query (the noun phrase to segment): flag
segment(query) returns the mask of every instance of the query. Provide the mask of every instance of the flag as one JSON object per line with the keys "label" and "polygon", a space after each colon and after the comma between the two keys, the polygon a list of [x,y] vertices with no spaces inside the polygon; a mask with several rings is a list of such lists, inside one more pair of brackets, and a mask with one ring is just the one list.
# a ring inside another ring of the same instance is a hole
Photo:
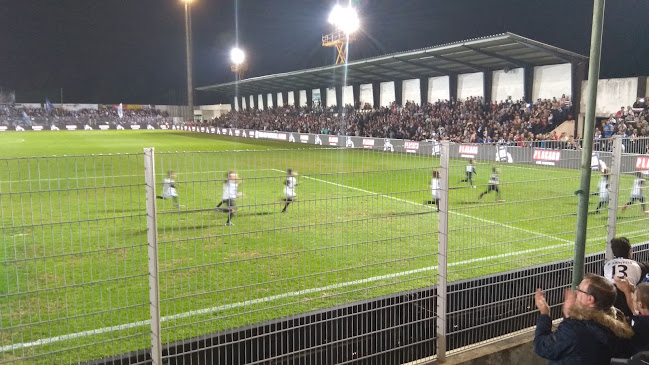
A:
{"label": "flag", "polygon": [[45,111],[49,113],[53,108],[53,107],[48,98],[46,98],[45,105]]}
{"label": "flag", "polygon": [[117,111],[119,118],[123,118],[123,107],[121,102],[118,107]]}
{"label": "flag", "polygon": [[30,126],[32,125],[31,120],[24,110],[22,110],[22,121],[25,125]]}

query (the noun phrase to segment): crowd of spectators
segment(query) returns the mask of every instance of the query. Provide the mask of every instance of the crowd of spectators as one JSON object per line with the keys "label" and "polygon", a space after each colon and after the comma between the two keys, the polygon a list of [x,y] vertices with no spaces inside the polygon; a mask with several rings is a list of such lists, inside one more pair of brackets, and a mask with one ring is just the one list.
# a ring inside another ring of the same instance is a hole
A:
{"label": "crowd of spectators", "polygon": [[159,122],[170,117],[166,111],[160,111],[154,108],[128,109],[122,109],[122,116],[119,115],[118,108],[112,105],[102,105],[95,109],[88,108],[80,109],[68,109],[59,107],[45,106],[37,108],[24,106],[18,106],[10,104],[0,105],[0,125],[48,125],[60,123],[72,123],[93,125],[112,122],[118,124],[122,121],[122,123],[150,123]]}
{"label": "crowd of spectators", "polygon": [[[325,109],[318,107],[311,109],[286,106],[268,110],[254,110],[231,112],[206,123],[213,126],[266,130],[278,130],[292,132],[330,134],[420,140],[445,138],[457,143],[497,143],[522,146],[535,142],[555,141],[562,144],[567,148],[579,148],[579,137],[566,133],[558,134],[552,131],[565,121],[574,119],[572,115],[573,110],[569,97],[564,96],[550,100],[538,100],[532,104],[510,100],[486,104],[482,98],[470,98],[464,101],[439,101],[422,105],[408,102],[403,106],[393,105],[376,109],[345,107],[342,114],[333,109]],[[597,128],[596,138],[602,138],[602,129],[609,137],[616,134],[634,138],[649,136],[648,115],[645,103],[641,108],[622,110],[622,122],[606,121],[615,124],[613,128],[601,126]]]}

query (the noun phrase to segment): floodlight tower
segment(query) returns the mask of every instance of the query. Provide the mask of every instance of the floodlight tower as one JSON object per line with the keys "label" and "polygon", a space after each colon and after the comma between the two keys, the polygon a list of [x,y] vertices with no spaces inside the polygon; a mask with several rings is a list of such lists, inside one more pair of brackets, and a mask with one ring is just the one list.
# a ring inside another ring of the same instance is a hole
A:
{"label": "floodlight tower", "polygon": [[238,80],[242,80],[244,76],[244,73],[248,70],[248,66],[246,62],[245,55],[244,51],[237,47],[234,47],[230,53],[231,67],[231,71],[237,74]]}
{"label": "floodlight tower", "polygon": [[324,35],[322,38],[322,47],[335,47],[338,53],[336,64],[343,64],[347,62],[347,50],[348,44],[356,40],[355,32],[359,29],[360,23],[357,12],[351,5],[347,6],[343,6],[336,4],[330,14],[328,20],[332,24],[334,29],[332,33]]}

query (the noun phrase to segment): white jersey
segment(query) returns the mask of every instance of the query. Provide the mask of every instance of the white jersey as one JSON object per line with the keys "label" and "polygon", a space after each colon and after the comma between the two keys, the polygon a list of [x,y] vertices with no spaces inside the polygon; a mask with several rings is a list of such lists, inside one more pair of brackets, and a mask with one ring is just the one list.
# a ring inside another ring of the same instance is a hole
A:
{"label": "white jersey", "polygon": [[227,180],[223,185],[222,200],[236,199],[238,196],[238,185],[235,181],[231,180]]}
{"label": "white jersey", "polygon": [[642,279],[642,270],[638,263],[632,259],[620,258],[615,258],[605,263],[604,268],[604,277],[614,284],[614,277],[625,278],[633,285],[637,285]]}
{"label": "white jersey", "polygon": [[466,172],[467,174],[469,173],[473,173],[471,174],[475,173],[475,169],[474,165],[467,165],[466,168]]}
{"label": "white jersey", "polygon": [[490,177],[489,184],[492,185],[499,185],[499,175],[497,174],[492,174]]}
{"label": "white jersey", "polygon": [[609,199],[609,190],[608,192],[609,183],[607,179],[603,176],[602,176],[600,180],[598,189],[599,193],[599,197],[600,201],[608,201]]}
{"label": "white jersey", "polygon": [[163,181],[163,187],[162,196],[165,198],[178,197],[177,192],[175,188],[175,183],[173,179],[169,178],[165,178]]}
{"label": "white jersey", "polygon": [[291,198],[295,197],[295,188],[297,184],[296,178],[292,176],[290,176],[286,178],[284,192],[286,198]]}
{"label": "white jersey", "polygon": [[440,182],[438,178],[432,178],[430,186],[431,188],[432,197],[435,199],[439,199],[440,197]]}
{"label": "white jersey", "polygon": [[632,190],[631,195],[632,198],[640,198],[643,196],[642,187],[643,187],[645,183],[645,179],[641,178],[636,178],[634,181]]}

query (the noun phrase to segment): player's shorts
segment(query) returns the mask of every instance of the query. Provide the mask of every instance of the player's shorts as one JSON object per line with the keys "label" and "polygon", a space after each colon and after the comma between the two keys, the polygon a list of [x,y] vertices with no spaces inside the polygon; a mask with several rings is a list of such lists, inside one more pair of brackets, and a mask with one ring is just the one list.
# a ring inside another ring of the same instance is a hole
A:
{"label": "player's shorts", "polygon": [[632,204],[636,202],[644,203],[644,196],[632,196],[629,203]]}
{"label": "player's shorts", "polygon": [[499,192],[499,188],[498,185],[493,184],[489,184],[487,189],[487,193],[488,192],[494,191]]}
{"label": "player's shorts", "polygon": [[291,200],[296,197],[295,191],[292,189],[285,188],[284,192],[286,201],[287,200]]}
{"label": "player's shorts", "polygon": [[231,212],[236,211],[236,200],[234,199],[225,199],[227,200],[223,200],[223,203],[228,207],[222,210],[225,212]]}

